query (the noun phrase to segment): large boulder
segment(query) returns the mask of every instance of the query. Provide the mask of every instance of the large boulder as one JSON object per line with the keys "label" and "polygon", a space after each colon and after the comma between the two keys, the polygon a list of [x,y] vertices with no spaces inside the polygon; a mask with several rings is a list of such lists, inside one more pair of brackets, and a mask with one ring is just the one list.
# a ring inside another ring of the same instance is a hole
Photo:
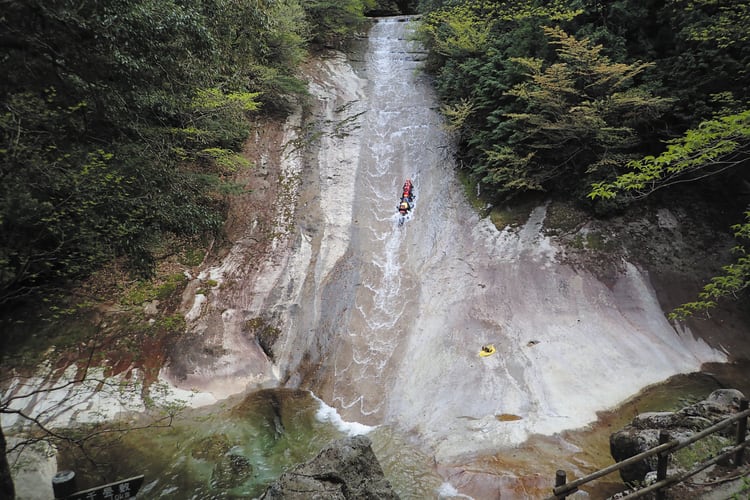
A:
{"label": "large boulder", "polygon": [[[626,427],[610,436],[610,451],[613,458],[619,462],[659,445],[659,434],[662,429],[668,431],[670,440],[687,438],[738,412],[740,401],[744,396],[740,391],[732,389],[721,389],[713,392],[704,400],[675,412],[653,412],[640,414]],[[626,483],[642,483],[648,473],[656,470],[658,459],[656,455],[635,464],[620,469],[621,478]],[[722,431],[727,445],[731,444],[735,427],[729,426]]]}
{"label": "large boulder", "polygon": [[264,500],[300,500],[321,499],[332,500],[359,499],[398,500],[398,496],[385,478],[381,467],[371,447],[371,441],[366,436],[356,436],[334,442],[321,452],[312,460],[283,473],[280,478],[269,487],[260,498]]}

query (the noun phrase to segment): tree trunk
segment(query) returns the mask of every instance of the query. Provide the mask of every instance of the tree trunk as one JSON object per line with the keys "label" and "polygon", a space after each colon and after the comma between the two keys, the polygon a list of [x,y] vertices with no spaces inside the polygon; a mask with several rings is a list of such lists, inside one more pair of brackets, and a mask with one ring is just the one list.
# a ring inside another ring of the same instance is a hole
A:
{"label": "tree trunk", "polygon": [[6,450],[6,441],[1,425],[0,427],[0,498],[12,500],[15,498],[15,493],[13,481],[11,475],[10,466],[7,459]]}

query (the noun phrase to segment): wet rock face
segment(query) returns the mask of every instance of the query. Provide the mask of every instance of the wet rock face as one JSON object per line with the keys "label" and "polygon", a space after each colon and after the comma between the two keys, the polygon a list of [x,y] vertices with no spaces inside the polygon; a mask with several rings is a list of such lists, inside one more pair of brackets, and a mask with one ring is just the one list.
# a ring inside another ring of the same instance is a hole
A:
{"label": "wet rock face", "polygon": [[[651,412],[638,415],[629,425],[610,436],[610,451],[613,458],[619,462],[655,447],[659,444],[659,434],[662,429],[668,431],[670,439],[685,439],[713,425],[737,412],[739,408],[740,400],[745,397],[740,391],[732,389],[720,389],[712,393],[704,400],[675,412]],[[625,483],[642,482],[648,473],[656,470],[658,457],[654,456],[620,470],[621,478]],[[716,434],[729,445],[733,439],[734,427],[730,426]]]}
{"label": "wet rock face", "polygon": [[328,500],[361,499],[395,500],[399,498],[385,478],[381,467],[371,448],[371,441],[366,436],[357,436],[334,442],[311,461],[297,466],[286,472],[264,492],[260,500],[308,500],[312,498],[324,498]]}

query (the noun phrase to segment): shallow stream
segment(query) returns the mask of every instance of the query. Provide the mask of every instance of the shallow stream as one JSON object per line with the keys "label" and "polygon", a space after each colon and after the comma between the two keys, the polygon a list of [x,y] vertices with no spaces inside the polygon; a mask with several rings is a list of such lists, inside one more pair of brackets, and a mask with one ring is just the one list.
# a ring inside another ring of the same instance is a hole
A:
{"label": "shallow stream", "polygon": [[[712,374],[681,375],[646,390],[621,407],[601,413],[597,422],[583,429],[566,431],[553,436],[533,436],[526,442],[516,447],[497,450],[494,454],[468,456],[437,467],[433,458],[408,436],[389,426],[370,427],[344,422],[334,410],[306,391],[283,389],[262,390],[243,397],[233,397],[219,404],[185,412],[171,428],[134,432],[97,455],[100,466],[94,470],[86,461],[74,462],[69,454],[61,457],[66,466],[78,471],[80,487],[96,486],[115,478],[146,474],[142,498],[193,499],[224,498],[251,498],[258,495],[287,468],[310,459],[332,440],[353,434],[367,433],[386,475],[402,499],[460,498],[461,483],[446,481],[454,474],[469,484],[475,498],[543,498],[548,492],[556,469],[563,468],[570,477],[583,475],[612,463],[608,441],[610,433],[626,424],[639,412],[673,410],[701,399],[718,387],[738,387],[750,392],[750,384],[745,376],[750,366],[715,365]],[[583,489],[592,498],[603,498],[624,488],[615,473],[595,483],[594,487]],[[487,476],[497,478],[490,486]]]}

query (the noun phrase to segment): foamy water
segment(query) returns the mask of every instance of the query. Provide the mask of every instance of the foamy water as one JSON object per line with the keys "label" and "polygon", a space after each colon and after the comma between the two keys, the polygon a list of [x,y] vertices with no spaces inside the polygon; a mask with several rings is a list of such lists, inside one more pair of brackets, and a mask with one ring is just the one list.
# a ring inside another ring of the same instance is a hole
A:
{"label": "foamy water", "polygon": [[323,401],[311,393],[311,396],[321,404],[316,414],[317,419],[321,422],[326,423],[330,423],[340,431],[349,436],[366,435],[376,428],[356,422],[348,422],[343,419],[336,409],[328,405]]}

